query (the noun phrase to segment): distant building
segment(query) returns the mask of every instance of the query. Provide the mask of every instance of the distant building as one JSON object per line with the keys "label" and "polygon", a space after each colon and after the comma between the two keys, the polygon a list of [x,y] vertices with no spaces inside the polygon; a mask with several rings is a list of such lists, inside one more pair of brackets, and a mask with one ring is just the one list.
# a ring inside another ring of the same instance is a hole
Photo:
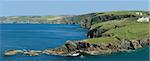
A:
{"label": "distant building", "polygon": [[137,15],[143,15],[143,13],[141,12],[136,12]]}
{"label": "distant building", "polygon": [[143,17],[141,18],[140,18],[136,21],[139,22],[149,22],[150,21],[150,17]]}

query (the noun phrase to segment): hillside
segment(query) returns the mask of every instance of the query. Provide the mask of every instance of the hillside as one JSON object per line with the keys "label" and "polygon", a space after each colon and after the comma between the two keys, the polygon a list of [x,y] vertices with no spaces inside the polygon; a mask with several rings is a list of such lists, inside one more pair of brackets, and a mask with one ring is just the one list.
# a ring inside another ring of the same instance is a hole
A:
{"label": "hillside", "polygon": [[[138,40],[150,37],[149,32],[149,23],[144,23],[146,22],[140,23],[135,20],[137,19],[131,19],[127,18],[129,19],[117,20],[109,21],[95,24],[91,26],[90,30],[97,29],[94,34],[95,38],[94,38],[83,40],[90,43],[96,43],[94,44],[101,43],[108,43],[122,41],[123,39],[134,40]],[[103,31],[104,30],[106,31]]]}

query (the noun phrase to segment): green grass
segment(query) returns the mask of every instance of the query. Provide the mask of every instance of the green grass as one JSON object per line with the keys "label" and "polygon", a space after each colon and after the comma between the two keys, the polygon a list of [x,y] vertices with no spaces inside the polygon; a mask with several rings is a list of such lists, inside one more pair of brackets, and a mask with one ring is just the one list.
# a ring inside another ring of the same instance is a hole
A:
{"label": "green grass", "polygon": [[45,20],[56,17],[57,16],[19,16],[19,18],[17,19],[24,21],[34,19],[38,20],[36,19]]}
{"label": "green grass", "polygon": [[[83,40],[83,41],[91,43],[97,43],[95,44],[102,43],[106,43],[120,41],[115,38],[116,37],[117,37],[121,39],[125,39],[134,40],[142,39],[148,37],[150,37],[149,32],[149,23],[139,23],[134,20],[126,19],[128,20],[116,20],[104,22],[95,24],[91,26],[91,29],[105,29],[109,30],[104,33],[103,32],[103,36],[104,34],[108,34],[112,36],[108,37],[103,37],[88,39]],[[102,26],[99,28],[97,27]],[[116,26],[118,27],[115,27]]]}
{"label": "green grass", "polygon": [[55,16],[41,16],[41,18],[47,20],[47,19],[57,17]]}
{"label": "green grass", "polygon": [[114,42],[115,41],[119,41],[113,37],[102,37],[100,38],[93,38],[82,40],[85,42],[87,42],[93,44],[106,43]]}
{"label": "green grass", "polygon": [[[91,29],[94,29],[100,26],[103,26],[101,28],[105,29],[109,29],[114,27],[114,25],[119,25],[119,27],[121,23],[125,21],[119,21],[115,20],[113,21],[109,21],[101,23],[98,23],[91,26]],[[121,26],[123,26],[122,24]]]}
{"label": "green grass", "polygon": [[145,37],[148,37],[149,35],[149,30],[148,25],[149,27],[148,23],[133,23],[129,25],[127,25],[125,26],[120,28],[112,29],[104,33],[105,34],[112,34],[113,32],[114,36],[117,36],[122,39],[125,38],[132,40],[133,39],[141,39]]}
{"label": "green grass", "polygon": [[93,24],[91,27],[91,29],[94,29],[100,26],[102,26],[101,29],[109,29],[107,30],[114,28],[115,26],[122,27],[127,25],[134,24],[136,22],[134,21],[138,19],[136,19],[130,18],[134,20],[131,20],[128,18],[125,19],[121,20],[114,20],[100,23]]}
{"label": "green grass", "polygon": [[[117,15],[137,15],[136,12],[140,12],[144,14],[142,15],[147,15],[147,12],[145,11],[111,11],[109,12],[98,12],[95,14],[99,15],[112,15],[110,14]],[[102,14],[102,13],[103,13],[104,14]]]}

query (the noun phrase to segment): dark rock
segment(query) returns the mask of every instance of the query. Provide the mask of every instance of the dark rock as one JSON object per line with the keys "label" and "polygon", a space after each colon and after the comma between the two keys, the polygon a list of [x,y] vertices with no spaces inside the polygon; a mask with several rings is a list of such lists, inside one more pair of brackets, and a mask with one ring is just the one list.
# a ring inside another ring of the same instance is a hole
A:
{"label": "dark rock", "polygon": [[88,30],[87,37],[92,38],[100,37],[105,36],[111,36],[109,35],[101,35],[108,30],[104,29],[100,29],[94,28],[96,29],[93,29],[89,31]]}
{"label": "dark rock", "polygon": [[76,43],[72,41],[66,41],[65,45],[68,51],[68,52],[73,51],[75,51],[77,47]]}
{"label": "dark rock", "polygon": [[139,42],[137,40],[133,40],[131,41],[133,45],[134,50],[135,49],[140,48],[142,47],[140,43],[139,45]]}
{"label": "dark rock", "polygon": [[87,48],[91,46],[89,43],[83,42],[78,42],[77,45],[77,49],[80,50],[87,50]]}
{"label": "dark rock", "polygon": [[98,37],[107,36],[105,35],[101,35],[108,30],[105,29],[98,29],[95,33],[97,38]]}
{"label": "dark rock", "polygon": [[93,30],[89,30],[87,34],[87,37],[94,38],[96,37],[96,33],[97,29],[91,29]]}
{"label": "dark rock", "polygon": [[127,39],[123,39],[125,40],[121,41],[121,45],[120,43],[122,49],[134,49],[134,47],[131,41]]}
{"label": "dark rock", "polygon": [[138,40],[139,44],[143,47],[149,45],[150,41],[150,39],[148,38],[144,38],[146,39]]}

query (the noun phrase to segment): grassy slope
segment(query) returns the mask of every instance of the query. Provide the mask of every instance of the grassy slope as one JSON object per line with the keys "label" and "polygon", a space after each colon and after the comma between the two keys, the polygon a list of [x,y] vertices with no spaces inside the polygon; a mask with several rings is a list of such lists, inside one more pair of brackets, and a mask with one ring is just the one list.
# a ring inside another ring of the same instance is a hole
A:
{"label": "grassy slope", "polygon": [[[88,39],[82,41],[85,41],[91,43],[97,43],[95,44],[100,43],[106,43],[120,41],[114,37],[116,37],[116,36],[120,38],[121,39],[125,39],[125,38],[130,40],[134,40],[141,39],[146,37],[150,37],[149,33],[149,29],[148,26],[149,28],[149,23],[139,23],[134,20],[136,19],[127,19],[123,20],[118,20],[110,21],[99,23],[92,25],[91,29],[98,28],[96,27],[101,26],[100,29],[105,29],[109,30],[102,34],[109,34],[112,36],[110,37],[103,37]],[[117,28],[114,27],[117,26]]]}

